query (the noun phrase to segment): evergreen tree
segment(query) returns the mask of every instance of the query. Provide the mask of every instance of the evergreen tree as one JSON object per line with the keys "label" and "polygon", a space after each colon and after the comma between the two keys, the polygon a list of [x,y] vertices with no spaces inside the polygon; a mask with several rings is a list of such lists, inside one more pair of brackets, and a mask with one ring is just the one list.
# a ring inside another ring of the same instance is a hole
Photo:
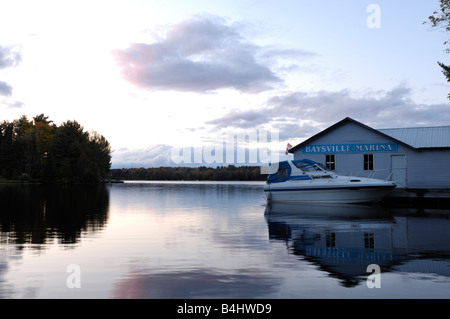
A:
{"label": "evergreen tree", "polygon": [[48,182],[98,182],[104,180],[110,169],[111,159],[111,150],[108,141],[97,132],[87,133],[80,124],[75,121],[67,121],[58,127],[43,114],[39,114],[31,120],[24,116],[12,122],[5,121],[0,124],[0,176],[10,179],[17,179]]}

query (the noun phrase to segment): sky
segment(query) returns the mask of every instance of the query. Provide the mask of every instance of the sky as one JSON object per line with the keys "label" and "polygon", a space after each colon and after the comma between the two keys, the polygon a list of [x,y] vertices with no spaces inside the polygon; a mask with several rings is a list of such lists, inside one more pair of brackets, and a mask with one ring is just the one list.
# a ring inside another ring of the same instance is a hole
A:
{"label": "sky", "polygon": [[449,35],[422,23],[439,7],[439,0],[345,0],[341,1],[265,0],[137,0],[121,1],[1,0],[0,5],[0,121],[17,119],[24,115],[30,118],[43,113],[58,125],[69,120],[76,120],[88,131],[95,131],[106,137],[112,148],[112,167],[152,167],[190,164],[198,153],[202,163],[220,164],[220,155],[224,159],[229,145],[243,137],[234,151],[247,150],[246,164],[252,164],[249,153],[252,147],[283,155],[287,144],[295,145],[348,116],[374,128],[450,125],[449,86],[436,61],[448,63],[449,57],[443,43]]}

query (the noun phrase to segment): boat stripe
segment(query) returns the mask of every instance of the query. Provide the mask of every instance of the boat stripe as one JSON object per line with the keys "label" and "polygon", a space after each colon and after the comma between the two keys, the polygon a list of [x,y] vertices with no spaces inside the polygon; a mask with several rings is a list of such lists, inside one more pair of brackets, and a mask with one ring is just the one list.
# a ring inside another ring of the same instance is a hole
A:
{"label": "boat stripe", "polygon": [[375,189],[378,188],[394,188],[394,186],[361,186],[357,187],[338,187],[318,188],[293,188],[279,189],[275,189],[263,190],[266,192],[272,192],[291,191],[299,191],[318,190],[355,190],[371,188]]}

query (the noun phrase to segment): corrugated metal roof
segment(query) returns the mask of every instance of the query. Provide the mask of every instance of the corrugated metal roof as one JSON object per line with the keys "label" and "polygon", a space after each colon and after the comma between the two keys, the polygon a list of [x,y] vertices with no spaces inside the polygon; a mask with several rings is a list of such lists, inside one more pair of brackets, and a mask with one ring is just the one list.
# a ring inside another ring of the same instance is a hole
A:
{"label": "corrugated metal roof", "polygon": [[379,131],[398,140],[411,146],[415,148],[450,148],[450,126],[442,126],[440,127],[428,127],[406,128],[379,129]]}

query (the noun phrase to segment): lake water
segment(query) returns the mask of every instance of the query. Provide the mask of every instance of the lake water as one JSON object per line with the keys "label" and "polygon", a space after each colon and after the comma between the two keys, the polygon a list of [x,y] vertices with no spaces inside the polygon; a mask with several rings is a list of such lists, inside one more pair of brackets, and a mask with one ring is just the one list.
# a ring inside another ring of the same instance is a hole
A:
{"label": "lake water", "polygon": [[30,185],[0,185],[0,298],[162,298],[166,299],[219,298],[273,299],[312,298],[450,298],[450,214],[444,210],[395,210],[373,206],[349,205],[332,206],[274,204],[266,207],[262,183],[164,182],[127,182],[102,186],[57,186],[49,188]]}

